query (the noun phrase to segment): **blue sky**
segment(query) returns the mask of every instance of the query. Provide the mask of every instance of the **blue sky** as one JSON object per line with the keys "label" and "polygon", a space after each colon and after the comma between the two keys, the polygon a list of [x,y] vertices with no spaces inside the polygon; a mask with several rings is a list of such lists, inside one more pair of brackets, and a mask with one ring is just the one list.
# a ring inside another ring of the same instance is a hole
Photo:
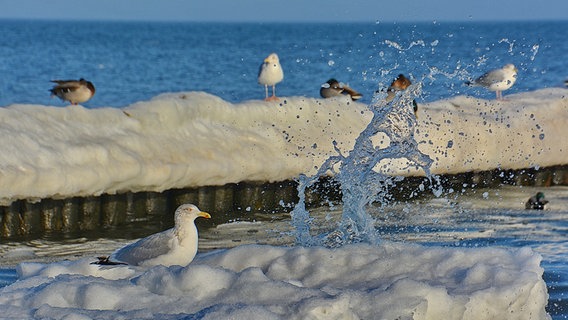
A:
{"label": "blue sky", "polygon": [[389,1],[371,0],[215,0],[100,0],[87,1],[66,0],[0,0],[0,18],[97,20],[190,21],[227,21],[268,22],[273,21],[300,22],[377,22],[452,21],[479,21],[542,20],[568,20],[568,0],[393,0]]}

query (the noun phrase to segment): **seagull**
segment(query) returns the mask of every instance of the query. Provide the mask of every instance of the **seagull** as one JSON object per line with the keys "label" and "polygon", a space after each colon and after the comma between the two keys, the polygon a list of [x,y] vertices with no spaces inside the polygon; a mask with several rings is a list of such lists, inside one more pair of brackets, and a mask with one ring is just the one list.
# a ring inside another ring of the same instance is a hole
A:
{"label": "seagull", "polygon": [[[258,77],[258,83],[265,86],[266,101],[277,101],[278,99],[275,94],[275,88],[276,84],[282,81],[284,77],[282,68],[281,67],[277,53],[273,53],[266,57],[260,67]],[[268,86],[272,86],[272,95],[270,98],[268,95]]]}
{"label": "seagull", "polygon": [[51,80],[51,82],[56,83],[53,88],[49,90],[53,96],[57,96],[64,101],[68,101],[74,105],[85,102],[92,98],[95,93],[95,88],[92,82],[86,80],[82,78],[78,80]]}
{"label": "seagull", "polygon": [[525,205],[525,209],[528,209],[543,210],[545,205],[550,201],[546,200],[544,195],[542,192],[538,192],[537,194],[533,196],[528,199]]}
{"label": "seagull", "polygon": [[491,91],[496,91],[496,100],[503,100],[502,91],[506,90],[512,87],[516,80],[517,76],[517,68],[512,64],[508,64],[501,68],[489,71],[473,81],[474,82],[468,81],[465,83],[468,85],[475,85],[482,86],[486,88]]}
{"label": "seagull", "polygon": [[198,246],[198,233],[194,222],[197,217],[211,218],[210,214],[202,211],[196,206],[192,204],[183,204],[176,209],[175,214],[175,226],[165,231],[151,235],[119,249],[109,257],[111,258],[99,257],[99,264],[125,264],[145,267],[159,265],[169,266],[176,265],[184,266],[189,264],[194,258],[197,252]]}
{"label": "seagull", "polygon": [[329,98],[338,96],[343,95],[349,95],[354,101],[360,99],[363,95],[346,85],[337,81],[336,79],[332,78],[325,83],[321,85],[320,91],[320,95],[324,98]]}

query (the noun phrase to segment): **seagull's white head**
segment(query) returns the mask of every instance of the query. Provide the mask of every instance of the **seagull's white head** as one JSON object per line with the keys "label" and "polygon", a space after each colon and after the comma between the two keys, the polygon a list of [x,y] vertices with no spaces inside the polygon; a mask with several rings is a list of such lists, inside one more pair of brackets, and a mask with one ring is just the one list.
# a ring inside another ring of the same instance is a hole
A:
{"label": "seagull's white head", "polygon": [[512,64],[508,64],[504,66],[503,69],[504,70],[513,71],[511,72],[517,73],[518,71],[516,67]]}
{"label": "seagull's white head", "polygon": [[279,62],[279,58],[277,54],[276,53],[272,53],[266,58],[265,58],[264,62],[270,64],[278,64]]}
{"label": "seagull's white head", "polygon": [[210,214],[206,212],[201,211],[198,207],[192,204],[183,204],[176,209],[174,218],[176,227],[183,225],[189,222],[192,223],[196,218],[200,217],[207,218],[211,218]]}

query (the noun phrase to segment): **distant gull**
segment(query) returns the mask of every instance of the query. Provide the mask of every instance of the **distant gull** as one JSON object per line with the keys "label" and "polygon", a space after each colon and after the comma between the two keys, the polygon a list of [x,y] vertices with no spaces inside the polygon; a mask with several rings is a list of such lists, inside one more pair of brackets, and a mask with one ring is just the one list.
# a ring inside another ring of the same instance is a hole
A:
{"label": "distant gull", "polygon": [[194,222],[197,217],[211,218],[210,214],[202,211],[192,204],[183,204],[176,209],[175,214],[175,226],[165,231],[151,235],[119,249],[109,257],[111,258],[99,257],[99,262],[95,262],[102,265],[125,264],[140,266],[149,266],[162,265],[166,266],[177,265],[184,266],[189,264],[194,258],[197,252],[198,246],[198,233]]}
{"label": "distant gull", "polygon": [[320,95],[324,98],[329,98],[338,96],[343,95],[348,95],[354,100],[359,100],[363,95],[359,93],[345,84],[340,82],[333,78],[331,78],[325,83],[321,85],[320,91]]}
{"label": "distant gull", "polygon": [[[284,77],[282,68],[281,67],[277,53],[273,53],[266,57],[260,67],[258,77],[258,83],[265,86],[265,101],[277,101],[278,99],[275,94],[275,88],[276,84],[282,81]],[[268,95],[268,86],[272,86],[272,95],[270,98]]]}
{"label": "distant gull", "polygon": [[517,68],[512,64],[507,64],[502,68],[489,71],[473,81],[466,81],[466,85],[473,85],[482,86],[486,88],[491,91],[496,91],[496,100],[503,100],[502,91],[506,90],[512,87],[516,80],[517,76]]}
{"label": "distant gull", "polygon": [[538,192],[537,194],[529,198],[525,204],[525,209],[528,209],[543,210],[545,205],[550,201],[546,200],[544,195],[542,192]]}
{"label": "distant gull", "polygon": [[95,93],[95,87],[91,82],[82,78],[78,80],[50,80],[56,84],[50,91],[52,94],[52,96],[58,96],[61,100],[68,101],[74,105],[85,102],[92,98]]}

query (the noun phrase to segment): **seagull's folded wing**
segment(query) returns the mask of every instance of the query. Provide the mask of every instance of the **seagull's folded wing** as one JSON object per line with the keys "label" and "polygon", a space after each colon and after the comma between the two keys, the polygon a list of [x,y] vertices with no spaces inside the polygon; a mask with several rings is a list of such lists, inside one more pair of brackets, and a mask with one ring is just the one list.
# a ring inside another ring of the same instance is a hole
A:
{"label": "seagull's folded wing", "polygon": [[120,249],[113,254],[112,259],[134,265],[138,265],[144,261],[153,259],[159,256],[166,254],[171,250],[175,236],[171,229],[166,231],[149,236],[129,245],[126,246]]}

